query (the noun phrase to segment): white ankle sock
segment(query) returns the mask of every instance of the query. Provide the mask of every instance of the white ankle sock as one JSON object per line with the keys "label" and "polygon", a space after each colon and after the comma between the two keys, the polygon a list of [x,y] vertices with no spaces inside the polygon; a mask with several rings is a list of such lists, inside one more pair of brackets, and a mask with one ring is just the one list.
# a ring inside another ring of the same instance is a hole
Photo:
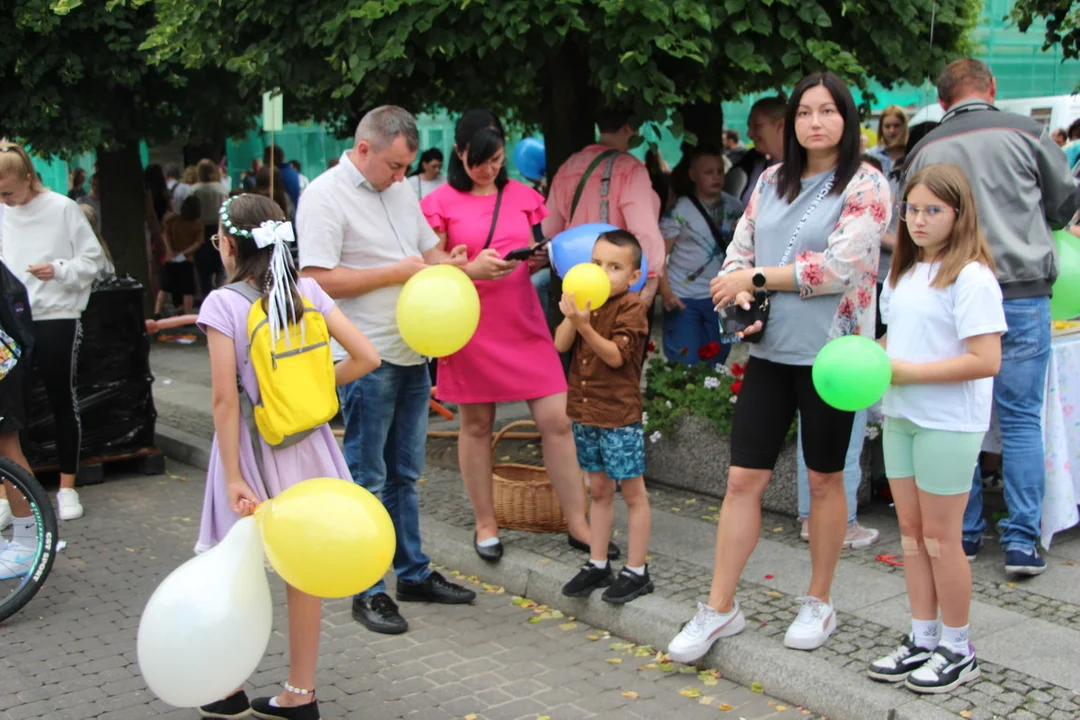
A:
{"label": "white ankle sock", "polygon": [[23,546],[29,548],[37,545],[37,529],[36,522],[32,516],[25,518],[21,518],[17,517],[13,518],[13,540]]}
{"label": "white ankle sock", "polygon": [[489,547],[493,547],[499,544],[501,539],[497,536],[476,542],[476,546],[485,548]]}
{"label": "white ankle sock", "polygon": [[630,571],[639,576],[639,577],[644,576],[646,565],[635,567],[627,565],[626,564],[625,569]]}
{"label": "white ankle sock", "polygon": [[940,644],[953,652],[961,654],[965,656],[968,655],[970,646],[969,639],[969,625],[957,628],[952,628],[947,626],[943,626],[941,640]]}
{"label": "white ankle sock", "polygon": [[916,646],[928,650],[932,650],[937,647],[940,641],[941,630],[937,620],[921,620],[912,618],[912,631],[913,641]]}
{"label": "white ankle sock", "polygon": [[590,559],[590,563],[597,568],[602,570],[608,568],[608,563],[607,559],[601,560]]}

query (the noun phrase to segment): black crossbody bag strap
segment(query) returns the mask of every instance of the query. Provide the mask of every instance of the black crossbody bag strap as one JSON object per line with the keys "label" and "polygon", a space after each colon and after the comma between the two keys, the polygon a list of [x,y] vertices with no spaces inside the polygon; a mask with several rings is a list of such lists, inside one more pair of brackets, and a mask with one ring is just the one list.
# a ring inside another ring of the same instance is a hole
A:
{"label": "black crossbody bag strap", "polygon": [[503,194],[503,188],[500,188],[498,191],[490,229],[484,247],[485,250],[491,245],[496,227]]}

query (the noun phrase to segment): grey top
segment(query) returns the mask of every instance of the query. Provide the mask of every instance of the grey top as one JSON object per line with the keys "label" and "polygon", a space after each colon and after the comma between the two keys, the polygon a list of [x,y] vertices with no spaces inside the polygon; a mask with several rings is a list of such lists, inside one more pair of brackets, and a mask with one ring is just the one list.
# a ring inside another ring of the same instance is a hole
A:
{"label": "grey top", "polygon": [[[680,197],[669,213],[661,220],[660,228],[665,239],[675,238],[668,261],[668,277],[671,289],[680,299],[707,299],[711,296],[710,281],[721,270],[725,257],[718,245],[706,220],[688,197]],[[724,237],[725,244],[730,242],[735,226],[743,212],[743,205],[738,199],[727,193],[722,193],[720,201],[713,205],[703,205]]]}
{"label": "grey top", "polygon": [[[811,365],[819,350],[825,345],[841,299],[840,293],[800,298],[799,292],[776,292],[770,299],[770,316],[765,334],[761,342],[751,346],[750,354],[755,357],[789,365]],[[829,171],[803,180],[801,193],[792,204],[777,195],[777,184],[769,183],[763,184],[754,232],[755,264],[760,267],[771,267],[779,265],[798,223],[833,173]],[[796,256],[804,252],[824,252],[841,216],[845,195],[831,193],[824,197],[800,229],[796,243],[786,260],[793,273]]]}

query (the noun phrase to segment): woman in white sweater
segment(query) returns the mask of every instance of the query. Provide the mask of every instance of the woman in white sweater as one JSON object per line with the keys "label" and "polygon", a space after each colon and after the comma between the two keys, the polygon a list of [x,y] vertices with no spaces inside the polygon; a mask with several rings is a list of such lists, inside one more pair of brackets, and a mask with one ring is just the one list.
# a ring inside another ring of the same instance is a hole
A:
{"label": "woman in white sweater", "polygon": [[58,515],[63,521],[82,517],[83,509],[74,486],[79,460],[81,429],[75,385],[75,374],[81,330],[79,320],[88,302],[93,281],[105,264],[104,254],[93,230],[76,203],[64,195],[47,190],[38,179],[29,156],[20,146],[0,140],[0,200],[6,207],[0,232],[0,257],[27,288],[34,321],[35,344],[33,364],[43,380],[56,425],[60,475],[60,489],[57,496]]}

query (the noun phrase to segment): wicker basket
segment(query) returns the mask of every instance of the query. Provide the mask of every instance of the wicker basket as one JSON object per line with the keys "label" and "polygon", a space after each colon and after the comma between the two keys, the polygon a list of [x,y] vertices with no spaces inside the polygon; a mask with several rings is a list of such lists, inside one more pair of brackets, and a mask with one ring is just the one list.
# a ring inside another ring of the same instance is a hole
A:
{"label": "wicker basket", "polygon": [[[493,467],[493,491],[495,515],[500,528],[542,532],[561,532],[567,530],[567,524],[545,468],[512,463],[495,463]],[[525,426],[536,426],[530,419],[510,423],[496,433],[493,439],[492,450],[494,457],[499,444],[507,432],[514,428]]]}

